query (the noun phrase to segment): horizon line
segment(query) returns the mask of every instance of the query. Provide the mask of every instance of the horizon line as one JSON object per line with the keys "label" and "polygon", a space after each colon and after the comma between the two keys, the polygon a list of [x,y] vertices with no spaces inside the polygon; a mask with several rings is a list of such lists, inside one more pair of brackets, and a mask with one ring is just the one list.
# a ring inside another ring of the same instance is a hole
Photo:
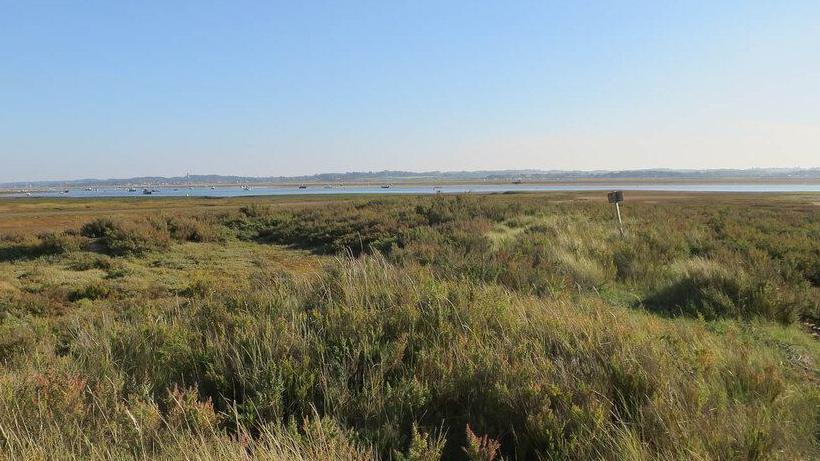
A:
{"label": "horizon line", "polygon": [[[700,174],[717,173],[743,173],[764,172],[779,173],[820,171],[820,166],[812,167],[758,167],[736,168],[670,168],[666,167],[622,169],[617,170],[609,169],[552,169],[548,170],[533,168],[511,169],[445,170],[432,170],[422,171],[385,169],[381,170],[366,170],[339,172],[325,172],[299,175],[257,176],[234,174],[205,173],[189,174],[174,176],[152,175],[144,175],[125,177],[93,178],[73,178],[29,180],[13,180],[0,183],[0,187],[14,186],[28,184],[69,183],[118,182],[138,180],[174,180],[206,177],[240,179],[247,180],[295,180],[333,176],[374,175],[397,174],[406,176],[417,175],[516,175],[540,175],[551,174],[567,176],[572,175],[598,175],[632,173],[696,173]],[[641,179],[651,179],[651,177],[645,177]]]}

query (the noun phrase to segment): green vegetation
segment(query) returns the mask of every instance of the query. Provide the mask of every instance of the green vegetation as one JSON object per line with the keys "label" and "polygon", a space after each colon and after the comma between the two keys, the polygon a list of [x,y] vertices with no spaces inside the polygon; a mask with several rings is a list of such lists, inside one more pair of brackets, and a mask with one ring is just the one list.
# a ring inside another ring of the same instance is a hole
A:
{"label": "green vegetation", "polygon": [[802,317],[817,321],[817,287],[820,281],[820,219],[815,209],[796,207],[780,211],[764,206],[753,208],[723,207],[713,204],[674,209],[638,204],[633,207],[632,230],[623,239],[611,224],[611,209],[599,203],[571,203],[545,204],[536,196],[507,195],[494,197],[437,197],[418,201],[386,199],[347,203],[331,207],[299,209],[277,212],[243,209],[243,216],[227,222],[242,238],[291,245],[327,254],[350,251],[355,257],[364,252],[380,252],[403,266],[416,263],[432,268],[439,276],[500,284],[518,292],[557,296],[568,291],[625,290],[641,298],[640,305],[671,315],[685,314],[713,319],[722,317],[741,318],[758,316],[787,323]]}
{"label": "green vegetation", "polygon": [[443,459],[816,459],[820,454],[820,344],[810,329],[820,320],[820,222],[814,198],[703,196],[694,201],[628,202],[625,237],[612,225],[612,210],[604,203],[564,194],[503,194],[487,196],[340,198],[324,203],[254,199],[215,208],[170,212],[97,215],[78,227],[39,235],[37,229],[3,235],[0,245],[0,459],[311,459],[429,461]]}
{"label": "green vegetation", "polygon": [[203,242],[217,241],[223,238],[213,224],[189,217],[175,216],[151,217],[134,222],[128,221],[115,221],[109,218],[99,218],[84,225],[81,230],[81,235],[96,240],[107,253],[114,255],[140,254],[154,250],[163,250],[168,248],[172,240],[180,241]]}

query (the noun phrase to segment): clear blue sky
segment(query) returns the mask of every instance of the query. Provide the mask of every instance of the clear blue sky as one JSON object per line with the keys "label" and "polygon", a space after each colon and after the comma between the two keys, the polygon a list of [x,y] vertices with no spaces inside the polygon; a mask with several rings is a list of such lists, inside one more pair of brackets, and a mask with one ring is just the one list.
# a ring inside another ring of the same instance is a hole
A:
{"label": "clear blue sky", "polygon": [[199,173],[278,175],[377,169],[438,170],[522,168],[611,169],[662,167],[708,168],[721,167],[820,166],[820,5],[819,1],[643,2],[432,2],[416,1],[340,2],[0,1],[0,181]]}

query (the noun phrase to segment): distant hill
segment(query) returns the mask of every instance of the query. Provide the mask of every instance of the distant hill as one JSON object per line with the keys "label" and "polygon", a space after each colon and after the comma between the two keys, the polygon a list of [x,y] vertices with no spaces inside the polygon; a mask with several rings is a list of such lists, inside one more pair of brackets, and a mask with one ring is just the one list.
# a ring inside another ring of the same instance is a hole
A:
{"label": "distant hill", "polygon": [[613,171],[605,170],[589,171],[543,170],[442,171],[415,172],[386,170],[373,172],[324,173],[304,176],[275,176],[261,177],[214,175],[196,175],[172,177],[150,176],[114,179],[86,179],[43,181],[19,181],[0,184],[1,188],[45,187],[116,186],[152,184],[213,184],[306,183],[343,182],[375,182],[425,180],[455,181],[464,180],[511,181],[515,180],[540,181],[554,180],[559,181],[606,179],[648,179],[669,180],[690,179],[696,180],[737,179],[792,180],[797,179],[820,180],[820,168],[771,168],[767,169],[646,169]]}

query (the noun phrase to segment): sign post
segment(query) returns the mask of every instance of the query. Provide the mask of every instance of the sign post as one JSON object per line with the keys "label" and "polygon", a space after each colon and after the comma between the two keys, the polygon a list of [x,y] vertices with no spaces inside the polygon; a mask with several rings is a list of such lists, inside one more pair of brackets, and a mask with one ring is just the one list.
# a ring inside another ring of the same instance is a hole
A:
{"label": "sign post", "polygon": [[623,202],[623,191],[612,191],[608,193],[608,199],[609,203],[613,203],[615,206],[618,222],[620,232],[623,237],[624,234],[623,225],[619,205],[620,202]]}

